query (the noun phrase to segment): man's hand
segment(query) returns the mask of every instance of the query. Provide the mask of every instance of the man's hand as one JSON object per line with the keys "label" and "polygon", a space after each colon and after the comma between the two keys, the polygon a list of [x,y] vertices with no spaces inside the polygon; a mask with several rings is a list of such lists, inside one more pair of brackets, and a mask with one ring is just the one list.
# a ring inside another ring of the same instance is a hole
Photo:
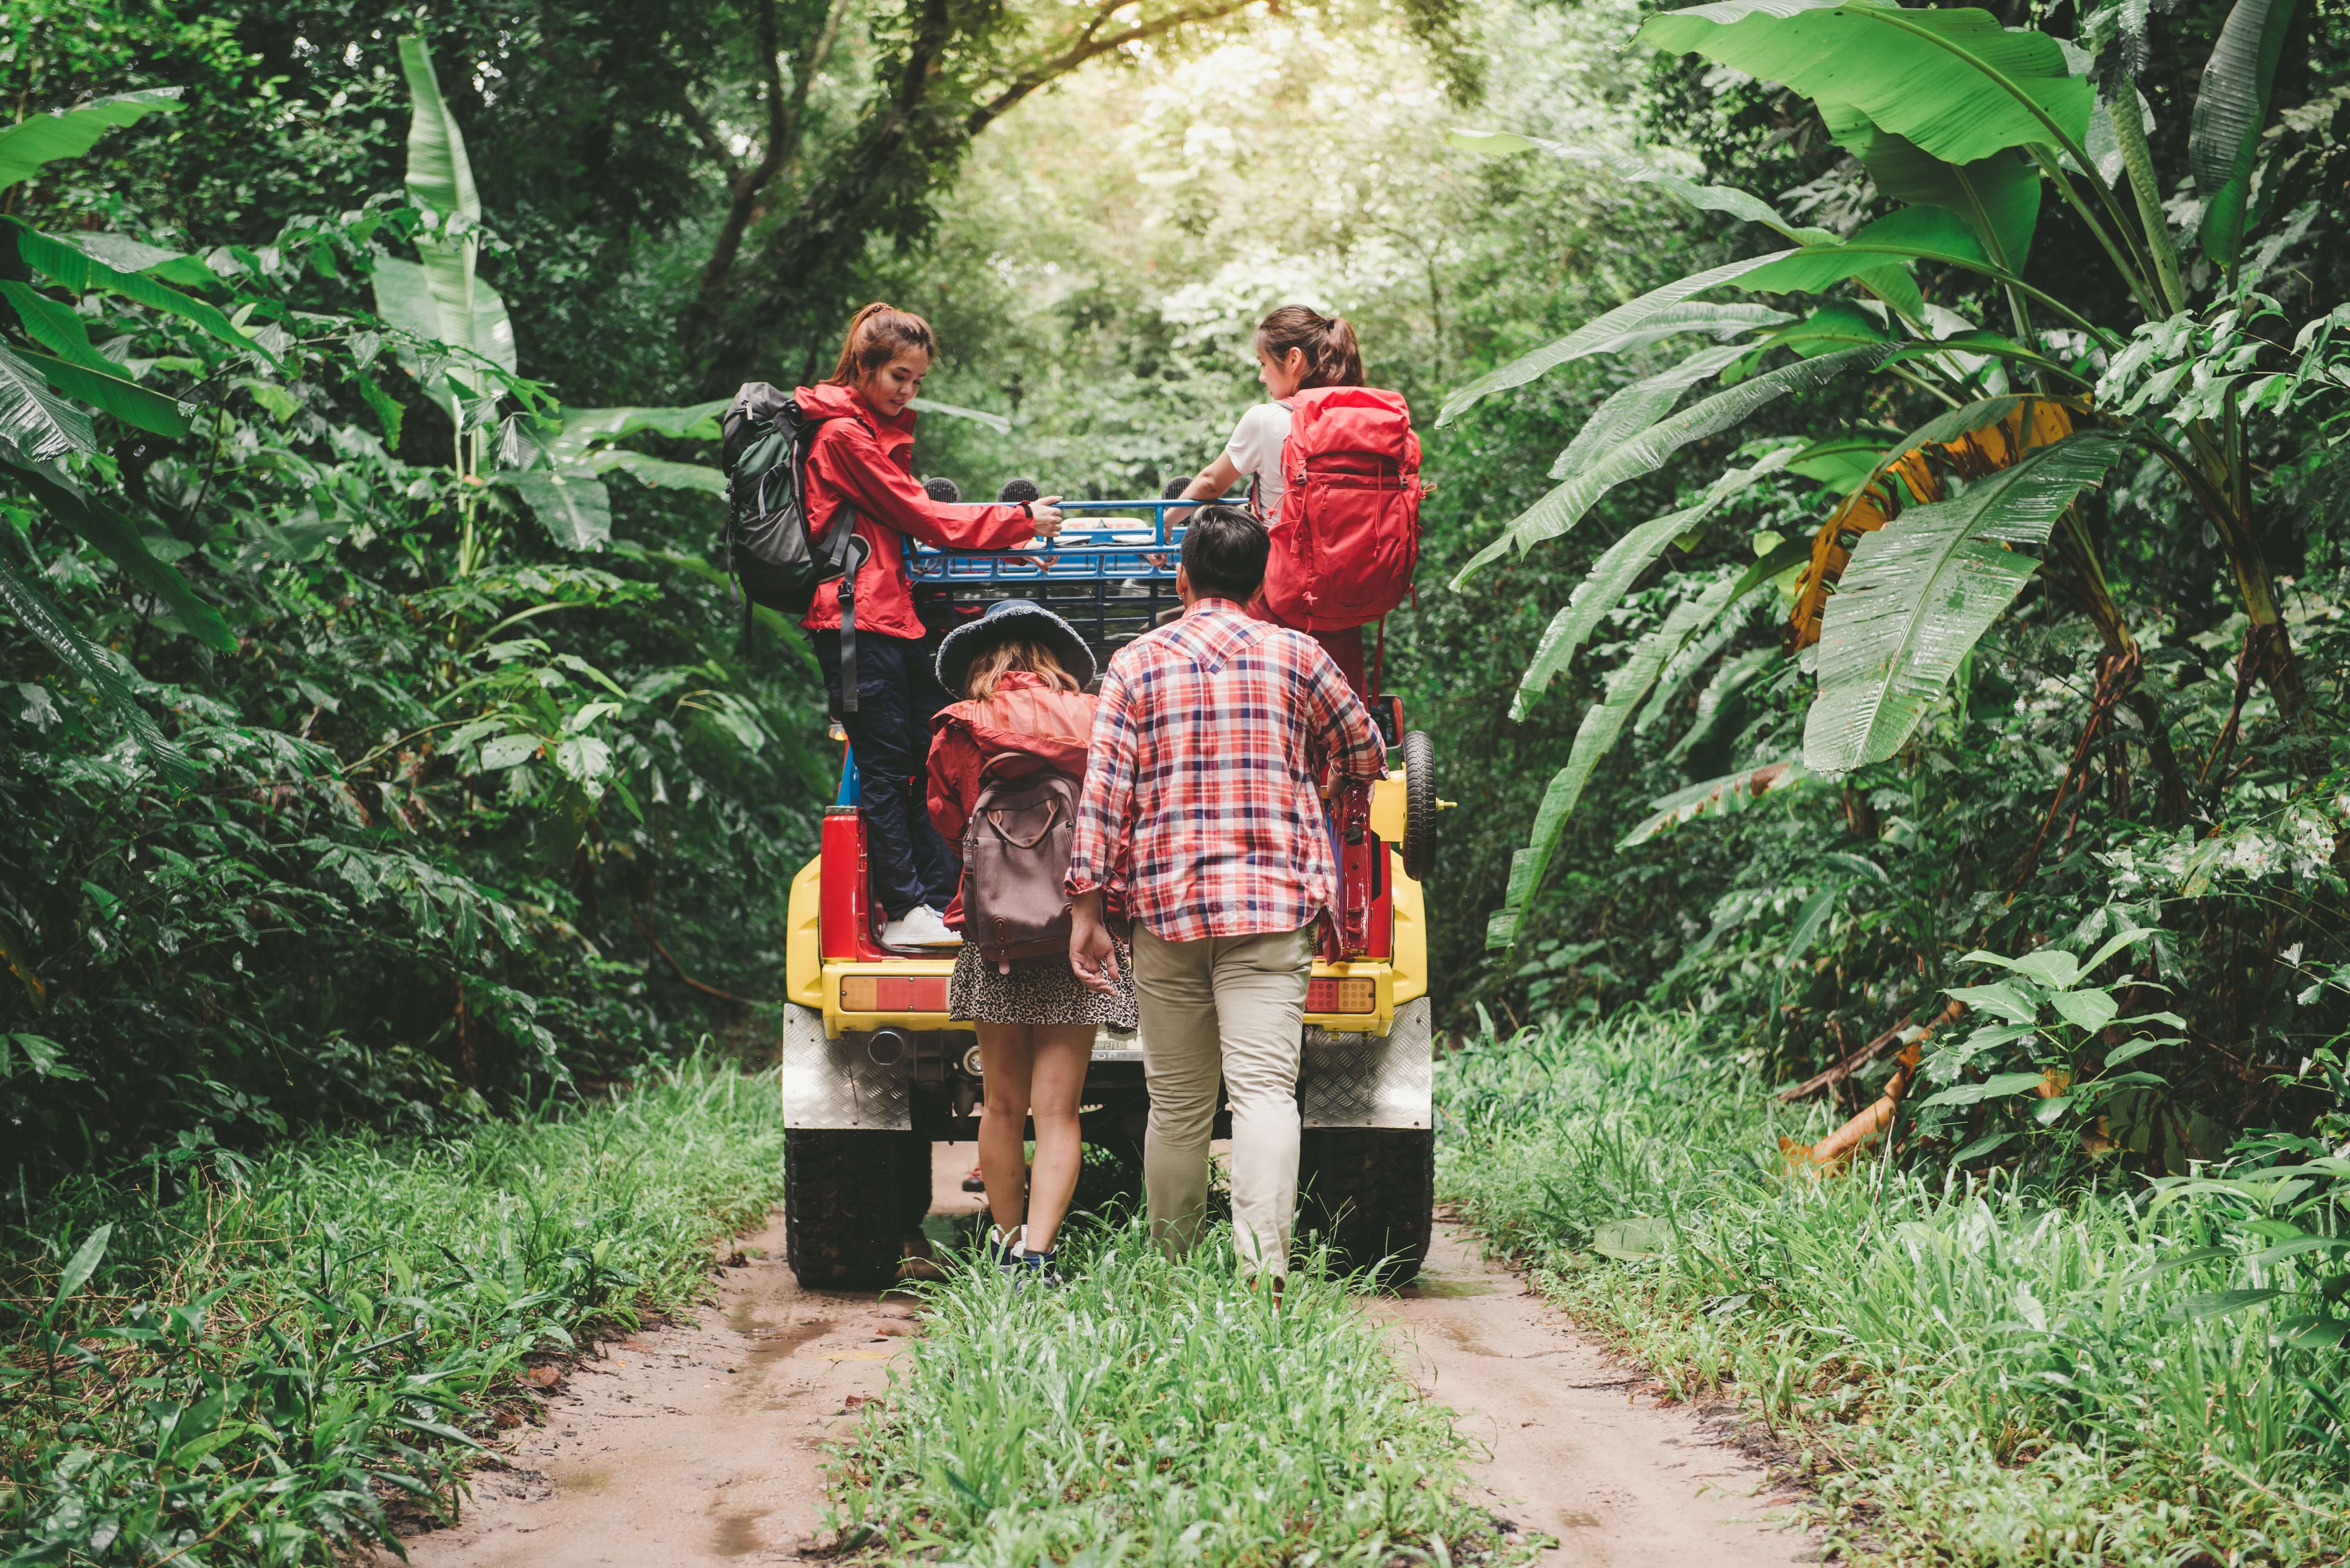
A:
{"label": "man's hand", "polygon": [[1069,952],[1072,970],[1081,983],[1098,993],[1115,997],[1118,993],[1116,981],[1118,971],[1115,940],[1102,921],[1103,897],[1099,888],[1080,895],[1072,902],[1072,929]]}

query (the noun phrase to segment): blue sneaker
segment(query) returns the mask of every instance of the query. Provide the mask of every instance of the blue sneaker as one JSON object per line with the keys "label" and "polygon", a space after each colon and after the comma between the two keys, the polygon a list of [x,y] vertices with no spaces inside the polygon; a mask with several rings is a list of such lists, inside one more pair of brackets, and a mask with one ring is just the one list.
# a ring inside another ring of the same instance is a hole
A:
{"label": "blue sneaker", "polygon": [[1024,1251],[1024,1224],[1006,1231],[991,1224],[983,1245],[983,1256],[1006,1277],[1014,1276],[1020,1271]]}
{"label": "blue sneaker", "polygon": [[1049,1249],[1039,1251],[1026,1249],[1024,1243],[1018,1254],[1018,1262],[1006,1272],[1014,1272],[1015,1287],[1033,1284],[1047,1288],[1058,1287],[1063,1282],[1055,1267],[1058,1249]]}

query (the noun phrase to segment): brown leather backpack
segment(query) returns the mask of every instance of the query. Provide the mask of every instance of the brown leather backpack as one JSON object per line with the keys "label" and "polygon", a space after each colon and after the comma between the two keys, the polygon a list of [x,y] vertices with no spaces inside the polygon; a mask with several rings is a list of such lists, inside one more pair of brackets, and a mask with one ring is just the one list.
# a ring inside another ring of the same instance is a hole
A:
{"label": "brown leather backpack", "polygon": [[980,794],[967,820],[962,846],[963,938],[1002,973],[1066,961],[1072,924],[1071,908],[1064,886],[1072,851],[1078,792],[1077,781],[1035,756],[1005,753],[989,760],[982,771]]}

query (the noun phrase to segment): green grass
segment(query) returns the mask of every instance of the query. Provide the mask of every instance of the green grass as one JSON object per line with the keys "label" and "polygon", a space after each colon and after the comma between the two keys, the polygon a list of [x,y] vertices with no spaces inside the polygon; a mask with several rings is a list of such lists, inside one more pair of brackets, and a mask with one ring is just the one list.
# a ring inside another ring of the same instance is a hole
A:
{"label": "green grass", "polygon": [[[772,1083],[698,1063],[656,1071],[609,1100],[433,1140],[343,1137],[291,1143],[224,1180],[217,1169],[174,1196],[158,1166],[144,1193],[90,1182],[10,1205],[0,1338],[0,1558],[15,1563],[326,1563],[338,1542],[386,1537],[382,1493],[441,1513],[456,1503],[469,1443],[522,1399],[525,1357],[689,1302],[711,1265],[711,1243],[756,1219],[780,1193],[782,1134]],[[95,1236],[104,1252],[78,1289],[72,1279]]]}
{"label": "green grass", "polygon": [[1064,1242],[1066,1286],[1014,1292],[992,1269],[970,1269],[931,1290],[925,1330],[836,1466],[836,1526],[868,1555],[934,1557],[971,1568],[1188,1564],[1368,1564],[1482,1561],[1502,1549],[1489,1516],[1460,1501],[1461,1439],[1450,1412],[1423,1399],[1400,1377],[1375,1327],[1350,1305],[1343,1285],[1311,1271],[1294,1275],[1281,1309],[1250,1289],[1235,1269],[1226,1231],[1188,1261],[1167,1260],[1137,1228],[1078,1227]]}
{"label": "green grass", "polygon": [[1610,1334],[1682,1396],[1723,1389],[1769,1422],[1813,1477],[1829,1532],[1849,1549],[1904,1563],[2133,1567],[2341,1563],[2350,1540],[2350,1365],[2341,1348],[2298,1349],[2283,1338],[2341,1268],[2331,1246],[2263,1258],[2290,1210],[2301,1228],[2342,1237],[2345,1216],[2325,1184],[2262,1173],[2156,1194],[2143,1180],[2055,1194],[1904,1175],[1874,1162],[1825,1180],[1788,1173],[1775,1135],[1815,1138],[1834,1119],[1823,1109],[1773,1111],[1752,1070],[1700,1050],[1690,1023],[1630,1015],[1599,1027],[1483,1041],[1441,1064],[1440,1189],[1578,1319]]}

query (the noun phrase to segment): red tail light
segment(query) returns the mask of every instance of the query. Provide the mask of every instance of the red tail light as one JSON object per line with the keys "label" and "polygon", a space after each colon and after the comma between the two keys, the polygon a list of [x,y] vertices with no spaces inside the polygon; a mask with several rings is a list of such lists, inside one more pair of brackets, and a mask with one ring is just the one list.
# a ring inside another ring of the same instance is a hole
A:
{"label": "red tail light", "polygon": [[1305,1011],[1316,1014],[1367,1013],[1375,1012],[1377,1004],[1376,982],[1368,978],[1319,978],[1309,981]]}
{"label": "red tail light", "polygon": [[948,1008],[948,976],[899,976],[852,974],[842,977],[839,989],[840,1008],[845,1012],[873,1013],[944,1013]]}

